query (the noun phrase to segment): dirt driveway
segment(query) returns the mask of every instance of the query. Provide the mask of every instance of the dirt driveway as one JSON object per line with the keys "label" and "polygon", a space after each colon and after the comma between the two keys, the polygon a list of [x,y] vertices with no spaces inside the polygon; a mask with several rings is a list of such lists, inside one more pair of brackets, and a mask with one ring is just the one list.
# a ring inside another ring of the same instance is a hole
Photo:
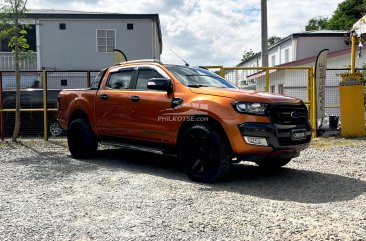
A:
{"label": "dirt driveway", "polygon": [[330,138],[316,140],[311,148],[303,152],[301,156],[277,172],[265,172],[256,166],[249,163],[235,164],[227,181],[215,184],[199,184],[190,181],[180,169],[176,159],[116,149],[100,150],[95,158],[88,160],[76,160],[71,157],[67,149],[66,141],[62,139],[54,140],[44,143],[40,140],[23,140],[18,145],[10,142],[0,142],[0,240],[262,240],[366,240],[366,139],[349,140]]}

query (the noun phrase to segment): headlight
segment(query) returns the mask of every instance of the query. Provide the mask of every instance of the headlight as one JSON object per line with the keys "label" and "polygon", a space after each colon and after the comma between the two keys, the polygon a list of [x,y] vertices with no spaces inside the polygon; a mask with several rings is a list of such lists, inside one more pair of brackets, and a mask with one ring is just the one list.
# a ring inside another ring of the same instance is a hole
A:
{"label": "headlight", "polygon": [[268,104],[262,103],[258,103],[240,102],[236,102],[232,104],[236,110],[241,113],[253,114],[260,115],[265,115],[267,110]]}

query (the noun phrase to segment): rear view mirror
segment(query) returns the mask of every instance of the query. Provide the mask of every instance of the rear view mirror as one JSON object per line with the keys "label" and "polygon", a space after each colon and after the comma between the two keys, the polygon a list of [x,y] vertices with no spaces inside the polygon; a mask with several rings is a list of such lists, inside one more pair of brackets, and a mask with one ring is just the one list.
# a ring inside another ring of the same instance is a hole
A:
{"label": "rear view mirror", "polygon": [[173,88],[171,81],[171,80],[163,78],[152,78],[148,80],[147,87],[149,89],[156,90],[167,91],[168,93],[172,92]]}

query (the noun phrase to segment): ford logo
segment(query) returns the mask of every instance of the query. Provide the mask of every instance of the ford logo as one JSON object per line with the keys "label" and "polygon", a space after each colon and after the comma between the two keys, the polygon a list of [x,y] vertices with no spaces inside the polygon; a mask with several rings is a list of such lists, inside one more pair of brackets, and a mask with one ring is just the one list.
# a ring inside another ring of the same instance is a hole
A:
{"label": "ford logo", "polygon": [[300,118],[300,113],[295,111],[292,111],[294,112],[290,112],[292,113],[290,114],[292,118],[296,119],[299,118]]}

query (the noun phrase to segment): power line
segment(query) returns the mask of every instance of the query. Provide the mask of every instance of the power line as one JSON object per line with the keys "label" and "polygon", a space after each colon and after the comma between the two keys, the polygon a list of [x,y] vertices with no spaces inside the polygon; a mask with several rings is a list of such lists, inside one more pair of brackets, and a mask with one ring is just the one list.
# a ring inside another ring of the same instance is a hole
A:
{"label": "power line", "polygon": [[[195,7],[199,4],[200,0],[197,0],[193,6],[187,13],[183,21],[183,23],[187,21],[188,17],[189,18],[193,11]],[[176,29],[172,31],[176,31],[178,30],[180,26],[179,26],[175,28]],[[183,25],[184,24],[180,25],[183,26]]]}
{"label": "power line", "polygon": [[[213,43],[224,35],[228,32],[233,28],[238,25],[244,22],[245,24],[245,18],[248,16],[245,16],[243,17],[235,23],[234,23],[231,25],[224,31],[219,35],[217,35],[210,43],[209,41],[208,45],[214,44]],[[259,10],[259,6],[261,5],[256,6],[258,7],[252,9],[248,14],[249,15],[256,10]]]}
{"label": "power line", "polygon": [[189,5],[192,0],[190,0],[187,2],[188,3],[184,5],[182,10],[180,14],[175,18],[175,20],[171,26],[170,24],[170,28],[174,28],[172,27],[175,26],[178,21],[179,19],[180,21],[180,19],[187,10],[189,6]]}

